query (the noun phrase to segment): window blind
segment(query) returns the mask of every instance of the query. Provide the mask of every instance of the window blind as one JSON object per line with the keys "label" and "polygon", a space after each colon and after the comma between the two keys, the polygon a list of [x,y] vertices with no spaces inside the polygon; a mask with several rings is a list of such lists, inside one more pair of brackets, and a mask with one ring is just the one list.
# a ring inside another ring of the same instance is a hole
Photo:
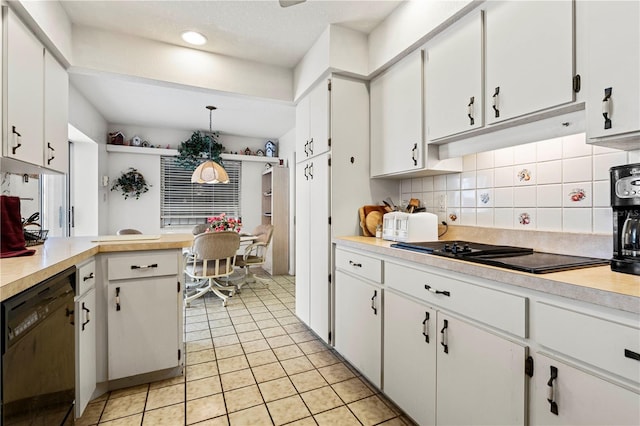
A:
{"label": "window blind", "polygon": [[191,178],[193,171],[179,167],[175,162],[175,157],[163,156],[161,160],[161,227],[193,225],[206,222],[206,218],[224,213],[232,217],[241,217],[240,194],[241,170],[241,162],[226,160],[223,165],[229,176],[229,184],[201,184],[191,183]]}

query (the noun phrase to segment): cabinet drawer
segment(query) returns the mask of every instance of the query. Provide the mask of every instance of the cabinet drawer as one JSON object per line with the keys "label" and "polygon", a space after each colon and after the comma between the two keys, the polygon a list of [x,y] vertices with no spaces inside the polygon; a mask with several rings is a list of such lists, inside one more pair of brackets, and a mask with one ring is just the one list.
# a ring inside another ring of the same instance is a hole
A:
{"label": "cabinet drawer", "polygon": [[382,283],[382,261],[378,259],[350,251],[338,249],[336,251],[335,263],[336,269],[340,269],[354,274],[377,283]]}
{"label": "cabinet drawer", "polygon": [[640,354],[640,329],[598,317],[569,310],[542,302],[536,303],[535,322],[536,339],[541,345],[621,376],[640,384],[640,360],[629,358],[634,356],[626,350],[636,354]]}
{"label": "cabinet drawer", "polygon": [[76,291],[76,296],[80,296],[95,286],[96,278],[96,268],[95,259],[90,260],[78,266],[76,277],[77,282]]}
{"label": "cabinet drawer", "polygon": [[385,285],[415,297],[426,302],[452,311],[500,329],[520,337],[527,337],[526,318],[527,298],[512,294],[480,286],[473,283],[441,275],[431,270],[414,268],[385,261],[384,276]]}
{"label": "cabinet drawer", "polygon": [[171,275],[176,275],[179,269],[178,262],[178,256],[176,251],[168,252],[153,252],[124,256],[113,256],[108,259],[108,280],[114,280]]}

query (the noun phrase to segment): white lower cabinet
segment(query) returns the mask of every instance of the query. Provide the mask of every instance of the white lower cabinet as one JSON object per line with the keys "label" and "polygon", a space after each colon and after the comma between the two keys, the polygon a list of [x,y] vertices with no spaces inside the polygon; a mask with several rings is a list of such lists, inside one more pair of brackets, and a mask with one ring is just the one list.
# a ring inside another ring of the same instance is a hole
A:
{"label": "white lower cabinet", "polygon": [[106,308],[106,341],[107,345],[106,380],[110,381],[122,378],[178,367],[182,364],[182,292],[180,275],[182,258],[180,250],[158,250],[126,253],[115,253],[106,255],[106,283],[103,303]]}
{"label": "white lower cabinet", "polygon": [[96,312],[95,261],[92,259],[78,266],[76,277],[76,297],[74,310],[75,326],[75,341],[76,353],[75,357],[76,377],[76,396],[75,411],[76,418],[81,417],[96,388],[96,359],[96,325],[95,318]]}
{"label": "white lower cabinet", "polygon": [[384,392],[419,424],[506,424],[511,425],[524,424],[526,415],[525,394],[526,381],[524,371],[526,348],[482,329],[442,311],[438,311],[406,296],[388,290],[385,294],[384,347]]}
{"label": "white lower cabinet", "polygon": [[365,376],[374,386],[381,387],[382,317],[382,287],[340,271],[336,271],[335,278],[335,349]]}
{"label": "white lower cabinet", "polygon": [[640,396],[635,392],[590,374],[583,369],[574,367],[537,352],[535,356],[535,370],[530,398],[530,425],[640,425]]}

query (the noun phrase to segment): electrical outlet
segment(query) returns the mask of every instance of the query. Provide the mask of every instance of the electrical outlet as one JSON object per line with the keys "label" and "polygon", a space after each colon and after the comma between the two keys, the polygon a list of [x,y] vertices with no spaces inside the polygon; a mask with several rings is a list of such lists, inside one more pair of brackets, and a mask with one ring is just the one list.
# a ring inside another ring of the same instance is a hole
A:
{"label": "electrical outlet", "polygon": [[439,194],[437,198],[438,213],[439,212],[445,212],[446,210],[446,194]]}

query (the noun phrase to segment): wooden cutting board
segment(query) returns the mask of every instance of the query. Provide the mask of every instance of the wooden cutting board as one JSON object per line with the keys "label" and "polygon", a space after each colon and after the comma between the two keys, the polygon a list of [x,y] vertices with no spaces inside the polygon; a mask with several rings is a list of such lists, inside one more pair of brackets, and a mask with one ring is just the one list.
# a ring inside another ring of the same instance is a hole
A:
{"label": "wooden cutting board", "polygon": [[[365,205],[359,209],[360,225],[363,235],[370,237],[375,237],[375,230],[377,223],[381,223],[382,219],[382,215],[386,212],[385,206],[373,205]],[[371,212],[379,212],[380,215],[374,214],[367,222],[367,218]]]}

